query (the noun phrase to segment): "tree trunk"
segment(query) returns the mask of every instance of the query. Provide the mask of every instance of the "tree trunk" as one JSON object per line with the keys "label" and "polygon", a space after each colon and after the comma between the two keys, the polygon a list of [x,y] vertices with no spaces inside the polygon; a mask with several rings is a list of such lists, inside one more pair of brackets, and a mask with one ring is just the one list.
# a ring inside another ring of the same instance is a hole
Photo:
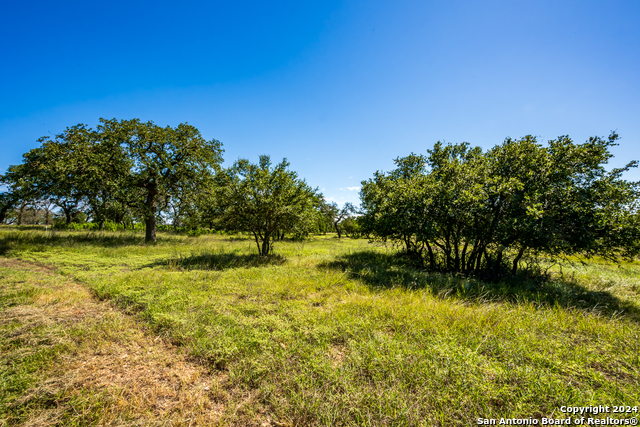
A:
{"label": "tree trunk", "polygon": [[261,250],[259,241],[258,234],[255,232],[253,232],[254,236],[258,251],[259,255],[261,254]]}
{"label": "tree trunk", "polygon": [[444,242],[444,250],[446,257],[446,269],[447,271],[451,271],[453,263],[453,259],[451,255],[452,251],[451,243],[450,239],[451,235],[450,229],[449,231],[448,227],[444,236],[445,241]]}
{"label": "tree trunk", "polygon": [[334,222],[334,226],[338,235],[339,240],[341,238],[341,234],[338,224],[338,222]]}
{"label": "tree trunk", "polygon": [[70,225],[72,221],[72,218],[71,211],[72,210],[63,208],[64,214],[65,212],[66,224],[69,225]]}
{"label": "tree trunk", "polygon": [[26,206],[26,202],[22,202],[22,203],[19,209],[17,221],[17,225],[22,225],[23,221],[24,209],[25,211]]}
{"label": "tree trunk", "polygon": [[494,267],[495,272],[498,273],[501,267],[502,260],[503,256],[503,251],[505,250],[505,246],[504,245],[500,245],[497,252],[497,255]]}
{"label": "tree trunk", "polygon": [[468,241],[466,238],[465,241],[461,255],[461,260],[460,269],[461,271],[465,271],[466,267],[466,254],[468,246]]}
{"label": "tree trunk", "polygon": [[490,270],[492,266],[493,261],[490,256],[488,251],[487,250],[487,246],[485,245],[483,249],[484,259],[485,257],[486,269],[489,270]]}
{"label": "tree trunk", "polygon": [[516,274],[519,260],[521,259],[524,253],[524,247],[521,247],[516,257],[513,262],[512,269],[512,274]]}
{"label": "tree trunk", "polygon": [[472,272],[474,269],[476,258],[476,248],[474,247],[471,251],[468,257],[468,259],[466,265],[466,272]]}
{"label": "tree trunk", "polygon": [[446,270],[449,271],[451,270],[453,260],[451,256],[451,247],[449,246],[449,242],[447,241],[445,246],[446,264]]}
{"label": "tree trunk", "polygon": [[270,235],[266,232],[262,243],[261,256],[265,256],[269,255],[270,251]]}
{"label": "tree trunk", "polygon": [[157,239],[156,236],[156,219],[154,214],[145,219],[145,242],[150,243],[155,243]]}
{"label": "tree trunk", "polygon": [[412,246],[410,240],[407,236],[403,236],[403,240],[405,244],[406,253],[409,254],[411,254],[412,250]]}
{"label": "tree trunk", "polygon": [[454,270],[456,271],[460,271],[460,260],[459,247],[459,243],[457,237],[458,236],[455,236],[454,247],[454,251],[455,255],[454,260]]}
{"label": "tree trunk", "polygon": [[475,271],[478,272],[480,271],[483,252],[486,254],[486,252],[485,250],[484,252],[482,247],[479,247],[477,252],[476,259],[476,264]]}
{"label": "tree trunk", "polygon": [[433,251],[431,247],[428,242],[425,242],[428,250],[430,266],[431,270],[435,270],[435,259]]}
{"label": "tree trunk", "polygon": [[147,217],[145,220],[145,242],[149,243],[151,242],[155,243],[157,239],[156,238],[156,219],[155,215],[156,211],[156,201],[155,197],[157,193],[154,188],[150,188],[148,192],[145,204],[147,209]]}

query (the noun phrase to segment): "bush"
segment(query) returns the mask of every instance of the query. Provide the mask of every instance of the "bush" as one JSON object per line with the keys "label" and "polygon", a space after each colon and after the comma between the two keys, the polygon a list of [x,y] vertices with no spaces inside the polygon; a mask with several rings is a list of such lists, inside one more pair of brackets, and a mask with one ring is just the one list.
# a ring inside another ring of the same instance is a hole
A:
{"label": "bush", "polygon": [[582,254],[616,260],[620,257],[631,258],[640,252],[638,214],[640,184],[621,180],[622,173],[636,166],[638,162],[631,162],[625,167],[607,172],[604,166],[612,156],[608,148],[614,145],[619,136],[612,132],[608,140],[593,136],[585,144],[576,144],[566,136],[548,142],[548,147],[541,146],[532,135],[516,140],[507,138],[504,143],[485,152],[479,147],[472,148],[467,144],[445,145],[439,142],[424,156],[414,154],[395,160],[397,168],[389,173],[377,172],[373,178],[363,183],[361,192],[363,216],[359,218],[363,231],[382,241],[390,241],[403,247],[407,255],[428,265],[433,270],[498,274],[507,269],[516,274],[519,263],[528,253],[554,255]]}

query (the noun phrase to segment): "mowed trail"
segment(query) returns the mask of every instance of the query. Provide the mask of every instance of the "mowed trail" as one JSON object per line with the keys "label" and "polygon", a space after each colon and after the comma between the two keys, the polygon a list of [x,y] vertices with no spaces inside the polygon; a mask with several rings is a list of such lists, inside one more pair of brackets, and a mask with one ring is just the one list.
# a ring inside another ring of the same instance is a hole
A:
{"label": "mowed trail", "polygon": [[[97,301],[83,286],[45,267],[13,259],[0,258],[0,328],[4,337],[0,338],[0,379],[5,387],[5,395],[0,394],[0,418],[0,425],[46,426],[51,425],[210,425],[227,424],[223,419],[229,388],[224,375],[213,375],[204,367],[188,359],[169,343],[143,329],[133,318],[114,309],[108,302]],[[30,377],[30,382],[20,390],[20,385]],[[259,424],[271,424],[264,417]]]}

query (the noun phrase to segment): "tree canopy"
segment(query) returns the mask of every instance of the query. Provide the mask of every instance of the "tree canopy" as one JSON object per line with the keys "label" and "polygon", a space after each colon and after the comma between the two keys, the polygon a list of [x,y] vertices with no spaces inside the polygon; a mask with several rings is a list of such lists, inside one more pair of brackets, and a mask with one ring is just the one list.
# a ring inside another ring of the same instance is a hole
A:
{"label": "tree canopy", "polygon": [[144,123],[137,119],[120,121],[100,119],[100,123],[95,130],[82,124],[70,127],[53,138],[43,137],[38,140],[42,145],[24,154],[22,164],[10,167],[3,177],[3,182],[10,186],[12,194],[21,199],[49,199],[64,212],[67,224],[71,222],[73,213],[86,206],[96,222],[103,223],[107,218],[121,222],[126,215],[136,215],[144,219],[146,231],[145,241],[155,242],[156,238],[156,217],[160,203],[168,204],[173,197],[184,197],[186,188],[191,193],[204,190],[222,160],[222,144],[216,140],[206,141],[195,127],[184,123],[174,128],[157,126],[152,122]]}
{"label": "tree canopy", "polygon": [[588,256],[597,255],[613,259],[619,256],[629,257],[638,253],[639,232],[637,223],[639,185],[621,178],[623,172],[638,165],[632,161],[623,168],[607,171],[604,166],[612,156],[608,148],[616,144],[619,135],[612,132],[608,139],[593,137],[583,144],[576,144],[567,136],[560,137],[543,146],[532,136],[516,139],[507,138],[503,143],[485,152],[468,144],[437,144],[425,155],[413,155],[396,159],[396,169],[388,173],[377,172],[372,179],[363,182],[361,193],[364,231],[381,240],[388,240],[402,245],[407,253],[419,260],[426,262],[431,269],[472,272],[487,271],[498,272],[505,268],[505,253],[511,256],[511,271],[515,273],[523,254],[536,252],[555,255],[584,254]]}
{"label": "tree canopy", "polygon": [[107,221],[122,223],[144,222],[146,242],[155,242],[157,221],[192,228],[204,226],[252,233],[260,255],[272,254],[273,242],[288,233],[299,237],[333,227],[340,238],[343,230],[352,236],[364,235],[401,246],[406,254],[431,270],[490,274],[515,273],[524,257],[531,254],[601,256],[609,259],[630,258],[640,253],[640,183],[624,181],[623,173],[639,165],[634,161],[618,169],[606,169],[619,136],[613,132],[608,138],[594,137],[579,145],[565,135],[542,144],[534,137],[510,138],[488,150],[468,145],[436,143],[426,154],[413,154],[395,159],[396,168],[389,172],[377,172],[362,184],[359,217],[353,204],[329,203],[293,171],[286,159],[274,166],[269,156],[261,156],[257,165],[242,158],[226,169],[221,168],[223,148],[220,140],[205,140],[196,128],[185,123],[172,127],[134,120],[101,119],[95,130],[83,124],[69,127],[56,136],[39,138],[39,146],[24,154],[22,164],[10,166],[0,180],[5,190],[0,194],[0,223],[10,214],[20,225],[25,215],[49,222],[54,205],[66,224],[87,219],[102,226]]}
{"label": "tree canopy", "polygon": [[260,255],[269,255],[272,250],[272,242],[278,233],[287,232],[302,236],[307,234],[315,223],[319,204],[319,194],[298,177],[297,173],[288,169],[290,163],[285,159],[273,167],[269,156],[262,155],[256,165],[245,159],[237,160],[233,166],[220,172],[216,178],[215,192],[212,199],[215,215],[225,229],[235,231],[246,231],[252,233]]}
{"label": "tree canopy", "polygon": [[119,121],[115,120],[101,120],[100,134],[101,140],[113,147],[120,147],[130,163],[130,169],[123,171],[126,176],[123,180],[134,192],[136,188],[142,193],[132,203],[145,220],[145,240],[156,242],[156,217],[160,203],[168,204],[173,197],[183,196],[185,188],[195,191],[204,191],[222,160],[222,144],[214,139],[207,142],[196,128],[185,123],[181,124],[174,128],[167,126],[163,128],[150,121],[143,123],[136,119]]}

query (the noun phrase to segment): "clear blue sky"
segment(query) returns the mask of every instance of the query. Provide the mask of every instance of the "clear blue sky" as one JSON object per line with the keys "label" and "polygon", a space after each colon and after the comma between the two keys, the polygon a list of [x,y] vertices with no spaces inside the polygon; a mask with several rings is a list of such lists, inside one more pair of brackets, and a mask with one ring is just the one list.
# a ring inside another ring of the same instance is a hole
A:
{"label": "clear blue sky", "polygon": [[[423,153],[438,140],[469,143],[489,148],[506,138],[534,134],[545,140],[568,134],[580,143],[593,134],[604,136],[616,129],[622,137],[613,166],[640,158],[640,1],[514,1],[316,1],[152,2],[89,1],[4,2],[0,18],[0,172],[21,161],[22,153],[36,146],[37,137],[58,133],[68,126],[80,123],[96,126],[99,117],[124,119],[137,118],[171,126],[187,121],[199,128],[205,137],[223,141],[226,165],[243,156],[255,162],[260,154],[270,154],[275,162],[287,156],[293,169],[332,200],[357,202],[360,182],[379,170],[391,170],[393,158],[415,152]],[[626,178],[640,181],[640,171],[629,173]]]}

